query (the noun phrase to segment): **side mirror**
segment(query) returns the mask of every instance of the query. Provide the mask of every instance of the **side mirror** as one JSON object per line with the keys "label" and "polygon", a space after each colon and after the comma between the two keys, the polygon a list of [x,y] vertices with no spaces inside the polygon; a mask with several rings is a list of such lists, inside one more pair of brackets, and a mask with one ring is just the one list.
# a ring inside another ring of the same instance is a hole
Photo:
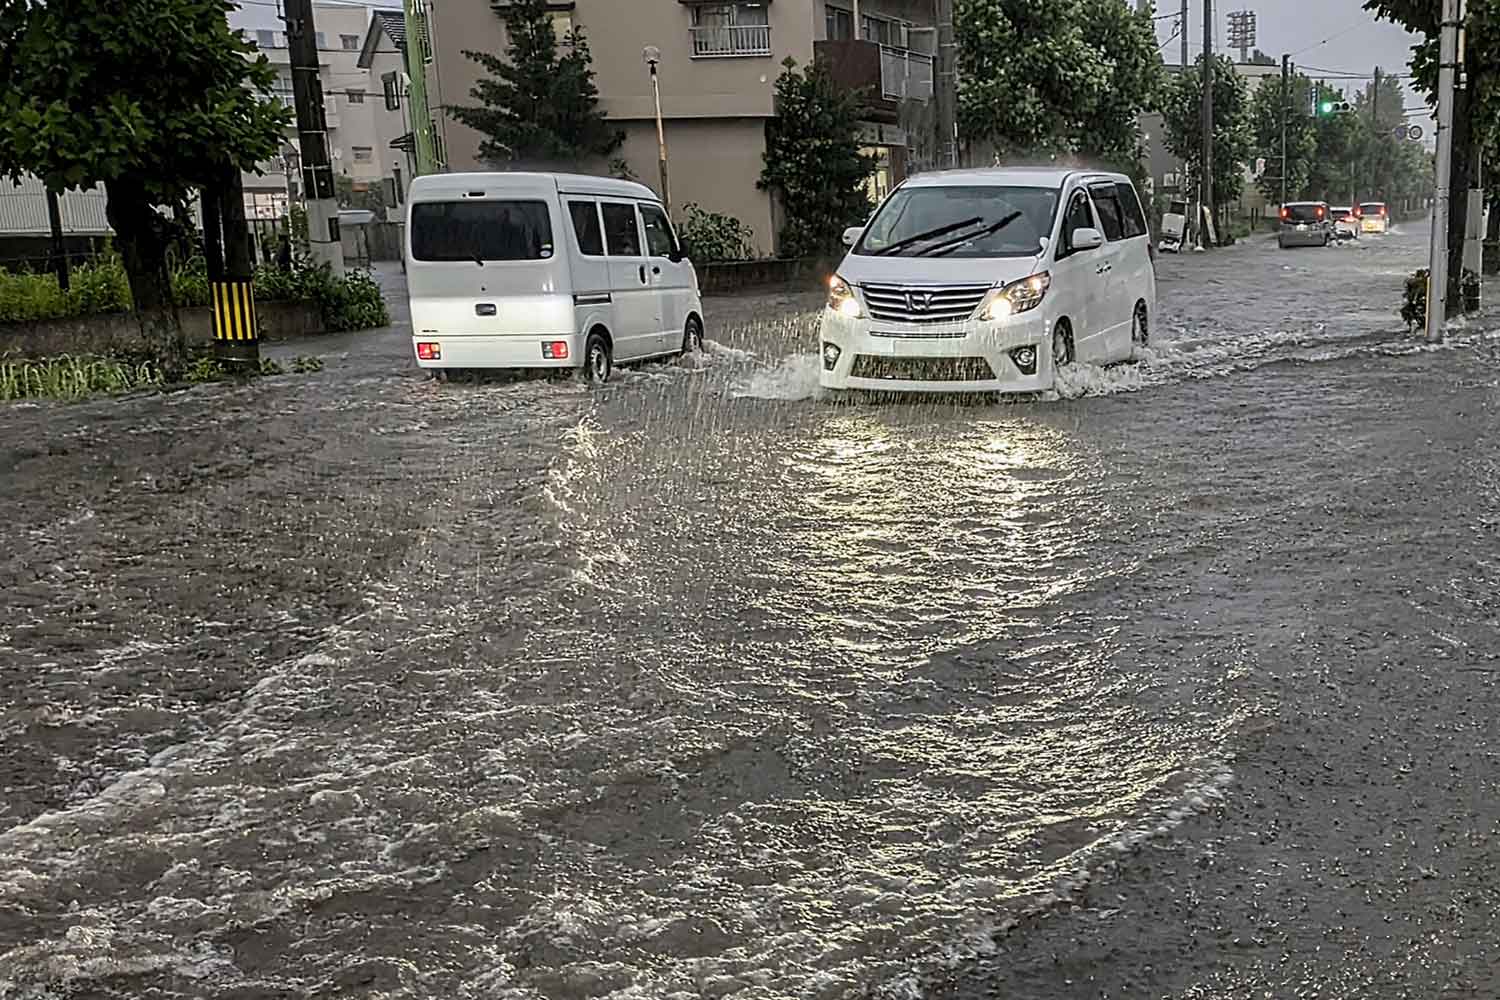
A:
{"label": "side mirror", "polygon": [[1097,228],[1079,228],[1072,231],[1070,243],[1074,252],[1096,249],[1104,245],[1105,241],[1104,236]]}
{"label": "side mirror", "polygon": [[852,248],[859,239],[864,231],[863,227],[850,227],[845,230],[842,237],[842,242],[845,247]]}

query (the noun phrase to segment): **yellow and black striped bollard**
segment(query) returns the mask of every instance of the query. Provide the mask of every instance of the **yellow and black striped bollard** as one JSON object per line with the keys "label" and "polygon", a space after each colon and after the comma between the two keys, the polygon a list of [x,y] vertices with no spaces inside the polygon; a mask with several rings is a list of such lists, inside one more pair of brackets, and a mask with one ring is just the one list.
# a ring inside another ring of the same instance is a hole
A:
{"label": "yellow and black striped bollard", "polygon": [[259,363],[258,329],[252,280],[232,280],[211,283],[216,353],[220,360],[234,367],[256,368]]}

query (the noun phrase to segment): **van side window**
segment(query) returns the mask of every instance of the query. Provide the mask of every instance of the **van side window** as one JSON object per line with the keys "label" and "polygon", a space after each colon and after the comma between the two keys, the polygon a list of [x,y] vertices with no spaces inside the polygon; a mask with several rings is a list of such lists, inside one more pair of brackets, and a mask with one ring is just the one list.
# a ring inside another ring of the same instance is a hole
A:
{"label": "van side window", "polygon": [[678,244],[666,213],[659,207],[653,204],[641,203],[640,208],[644,225],[647,244],[650,256],[668,258],[675,256]]}
{"label": "van side window", "polygon": [[604,202],[602,206],[603,220],[609,255],[615,257],[641,257],[641,242],[634,204],[627,204]]}
{"label": "van side window", "polygon": [[1102,231],[1110,242],[1123,239],[1125,234],[1122,210],[1113,185],[1094,185],[1090,190],[1100,219]]}
{"label": "van side window", "polygon": [[572,225],[581,253],[586,256],[604,256],[605,252],[603,232],[601,227],[597,204],[591,201],[568,201],[568,207]]}
{"label": "van side window", "polygon": [[1075,230],[1094,227],[1094,220],[1087,194],[1079,189],[1071,198],[1063,225],[1062,244],[1066,253],[1073,252],[1072,235]]}
{"label": "van side window", "polygon": [[1148,227],[1138,195],[1133,185],[1121,182],[1114,185],[1123,211],[1125,232],[1126,239],[1147,235]]}

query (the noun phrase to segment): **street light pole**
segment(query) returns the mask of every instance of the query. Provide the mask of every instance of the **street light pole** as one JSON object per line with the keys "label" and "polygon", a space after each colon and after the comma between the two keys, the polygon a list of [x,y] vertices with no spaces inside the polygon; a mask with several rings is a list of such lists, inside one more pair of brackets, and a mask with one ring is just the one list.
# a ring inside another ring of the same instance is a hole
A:
{"label": "street light pole", "polygon": [[643,50],[643,57],[649,68],[652,83],[655,106],[655,117],[658,136],[659,158],[659,174],[663,204],[670,217],[672,208],[670,190],[668,153],[665,136],[660,91],[658,66],[661,60],[660,48],[650,45]]}
{"label": "street light pole", "polygon": [[1455,80],[1458,58],[1458,31],[1461,24],[1461,0],[1443,0],[1440,42],[1435,206],[1430,238],[1428,287],[1427,292],[1426,341],[1434,343],[1441,342],[1446,314],[1448,254],[1447,247],[1452,161]]}

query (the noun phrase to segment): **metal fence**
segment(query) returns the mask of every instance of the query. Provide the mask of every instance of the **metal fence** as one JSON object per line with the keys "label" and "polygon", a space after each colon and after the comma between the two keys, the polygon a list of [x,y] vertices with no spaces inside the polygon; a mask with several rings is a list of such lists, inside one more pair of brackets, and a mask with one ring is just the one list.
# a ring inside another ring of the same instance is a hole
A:
{"label": "metal fence", "polygon": [[925,54],[902,48],[881,46],[881,76],[883,97],[889,100],[908,100],[931,101],[934,95],[933,57]]}

